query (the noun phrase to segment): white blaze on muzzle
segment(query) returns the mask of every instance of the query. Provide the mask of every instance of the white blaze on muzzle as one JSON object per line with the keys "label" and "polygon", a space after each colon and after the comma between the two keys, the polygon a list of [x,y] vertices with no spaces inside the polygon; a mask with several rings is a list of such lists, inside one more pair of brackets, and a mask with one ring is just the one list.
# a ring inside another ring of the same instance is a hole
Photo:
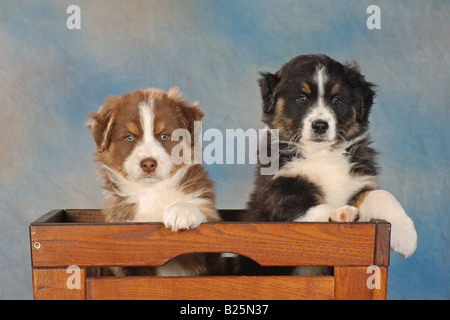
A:
{"label": "white blaze on muzzle", "polygon": [[[147,179],[150,181],[163,179],[169,176],[171,169],[171,159],[165,148],[161,144],[154,136],[154,130],[155,112],[154,99],[149,102],[140,102],[139,107],[140,122],[143,132],[143,137],[136,145],[131,153],[127,158],[124,164],[124,167],[130,179],[135,181],[143,179]],[[156,162],[156,169],[150,174],[144,171],[141,165],[141,162],[147,159],[151,159]]]}
{"label": "white blaze on muzzle", "polygon": [[325,85],[328,78],[324,66],[319,66],[314,77],[317,84],[318,92],[316,104],[312,107],[310,111],[303,120],[301,138],[300,142],[311,147],[320,148],[327,147],[334,144],[336,139],[336,117],[333,111],[326,103],[324,98],[325,90]]}

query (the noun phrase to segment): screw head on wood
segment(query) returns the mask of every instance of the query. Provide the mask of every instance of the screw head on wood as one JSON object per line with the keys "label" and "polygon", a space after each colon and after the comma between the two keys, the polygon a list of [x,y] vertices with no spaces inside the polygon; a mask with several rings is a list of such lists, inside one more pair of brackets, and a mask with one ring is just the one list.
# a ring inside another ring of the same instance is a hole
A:
{"label": "screw head on wood", "polygon": [[33,248],[37,250],[39,250],[41,247],[41,243],[39,242],[34,242],[33,244]]}

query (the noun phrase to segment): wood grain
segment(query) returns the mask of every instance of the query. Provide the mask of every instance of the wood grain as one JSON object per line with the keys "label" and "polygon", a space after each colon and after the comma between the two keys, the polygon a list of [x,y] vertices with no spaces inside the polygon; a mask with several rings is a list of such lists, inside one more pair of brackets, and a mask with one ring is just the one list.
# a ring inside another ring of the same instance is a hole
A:
{"label": "wood grain", "polygon": [[374,289],[372,293],[372,299],[375,300],[386,300],[387,298],[387,293],[388,273],[388,268],[386,267],[380,267],[380,289]]}
{"label": "wood grain", "polygon": [[374,261],[374,253],[376,224],[308,223],[213,223],[204,224],[193,230],[172,232],[161,224],[144,223],[140,224],[56,224],[50,225],[35,225],[30,227],[31,245],[36,242],[40,243],[39,250],[32,248],[32,259],[33,267],[63,267],[72,264],[85,267],[90,266],[154,266],[161,265],[177,255],[195,252],[227,252],[240,254],[249,257],[262,265],[296,266],[301,265],[372,265]]}
{"label": "wood grain", "polygon": [[374,265],[385,266],[389,266],[390,258],[390,241],[391,225],[387,221],[381,220],[371,220],[377,224],[376,235],[375,256]]}
{"label": "wood grain", "polygon": [[67,273],[65,268],[54,268],[52,269],[33,269],[32,273],[33,279],[33,295],[35,300],[48,300],[52,299],[69,300],[82,300],[86,299],[86,270],[82,268],[79,270],[80,274],[80,289],[75,288],[71,289],[67,287],[67,281],[72,274],[71,273]]}
{"label": "wood grain", "polygon": [[379,281],[380,289],[374,287],[370,288],[368,285],[368,281],[372,283],[369,278],[375,273],[369,272],[367,267],[334,267],[335,291],[335,300],[385,300],[387,295],[387,276],[388,272],[386,267],[379,267],[379,278],[375,281]]}
{"label": "wood grain", "polygon": [[244,276],[237,277],[231,276],[219,276],[217,277],[129,277],[117,278],[111,277],[87,279],[87,299],[130,299],[137,300],[141,299],[170,300],[181,299],[194,300],[198,299],[213,300],[261,300],[280,299],[284,300],[333,299],[334,293],[334,281],[332,276],[317,277],[281,276],[248,277]]}

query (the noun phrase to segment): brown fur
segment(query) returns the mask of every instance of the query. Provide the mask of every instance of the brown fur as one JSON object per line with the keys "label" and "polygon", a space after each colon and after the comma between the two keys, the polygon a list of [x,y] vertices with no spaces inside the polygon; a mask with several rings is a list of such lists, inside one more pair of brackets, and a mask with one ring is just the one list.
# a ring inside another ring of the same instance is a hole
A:
{"label": "brown fur", "polygon": [[283,98],[279,98],[277,102],[274,117],[274,125],[275,125],[278,130],[279,128],[280,137],[284,140],[288,140],[289,138],[292,135],[293,129],[292,119],[286,117],[283,113],[284,108],[284,104],[285,102]]}
{"label": "brown fur", "polygon": [[307,82],[303,82],[302,84],[302,88],[303,92],[309,95],[312,92],[310,87]]}
{"label": "brown fur", "polygon": [[331,95],[336,95],[339,91],[339,84],[335,84],[335,86],[334,84],[331,90]]}
{"label": "brown fur", "polygon": [[363,204],[366,197],[372,190],[372,189],[368,190],[364,190],[356,194],[350,201],[350,203],[354,206],[358,208]]}
{"label": "brown fur", "polygon": [[[114,222],[133,221],[136,214],[136,204],[127,202],[125,196],[118,194],[119,187],[111,177],[104,165],[114,170],[124,177],[128,178],[123,165],[125,161],[132,151],[136,142],[141,140],[144,132],[142,126],[138,107],[141,102],[154,101],[154,136],[170,155],[172,150],[180,141],[164,140],[158,140],[163,133],[170,136],[173,131],[179,128],[187,129],[191,134],[192,143],[194,140],[194,121],[200,121],[204,114],[198,108],[198,103],[191,104],[182,98],[181,94],[175,87],[166,92],[156,89],[139,90],[116,97],[109,97],[106,104],[100,107],[99,112],[90,114],[91,118],[87,126],[91,131],[94,140],[96,144],[95,161],[99,163],[99,175],[103,183],[104,190],[108,192],[103,204],[103,213],[107,222]],[[208,221],[216,221],[220,219],[215,207],[215,199],[213,189],[213,184],[202,165],[195,164],[190,166],[178,184],[179,190],[186,194],[194,194],[198,197],[207,200],[197,207],[206,217]],[[198,275],[207,274],[207,258],[202,254],[186,254],[170,260],[179,264],[192,275]],[[116,275],[156,275],[156,269],[149,267],[143,268],[112,268],[112,272]],[[171,163],[170,177],[186,165]],[[135,142],[130,142],[125,139],[131,134],[135,137]],[[191,143],[191,161],[194,154],[194,144]]]}
{"label": "brown fur", "polygon": [[207,173],[201,165],[197,164],[189,168],[189,169],[179,184],[181,190],[186,193],[193,193],[201,191],[199,197],[211,200],[206,204],[199,206],[199,210],[207,217],[208,221],[216,221],[220,220],[219,216],[217,215],[215,207],[214,208],[215,196],[213,190],[213,182],[207,177]]}

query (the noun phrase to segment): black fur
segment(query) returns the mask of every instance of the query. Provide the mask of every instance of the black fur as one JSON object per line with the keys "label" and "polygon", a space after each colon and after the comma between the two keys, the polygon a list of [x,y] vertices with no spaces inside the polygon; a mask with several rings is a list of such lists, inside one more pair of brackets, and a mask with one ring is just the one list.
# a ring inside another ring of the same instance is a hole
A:
{"label": "black fur", "polygon": [[[278,99],[283,98],[285,102],[284,116],[295,121],[293,122],[300,125],[301,121],[308,109],[314,101],[314,97],[317,96],[317,87],[311,84],[311,100],[300,108],[297,101],[299,94],[299,88],[303,82],[312,83],[312,77],[316,68],[319,65],[326,65],[327,73],[330,78],[327,85],[327,92],[329,92],[329,87],[336,83],[340,85],[340,95],[345,96],[345,100],[341,103],[345,106],[341,106],[335,110],[338,118],[338,130],[343,140],[349,140],[366,131],[368,127],[368,119],[372,105],[375,92],[372,90],[373,84],[364,80],[364,76],[359,73],[357,64],[342,64],[332,59],[325,55],[306,55],[296,57],[282,67],[276,74],[267,73],[259,73],[263,76],[258,81],[261,90],[263,115],[263,122],[271,128],[277,128],[273,122],[275,107]],[[347,120],[352,118],[353,106],[355,106],[357,114],[357,121],[355,125],[360,126],[356,132],[350,135]],[[289,141],[292,137],[287,136],[281,131],[282,138]],[[294,131],[302,128],[294,127]],[[331,96],[324,97],[329,100]]]}

